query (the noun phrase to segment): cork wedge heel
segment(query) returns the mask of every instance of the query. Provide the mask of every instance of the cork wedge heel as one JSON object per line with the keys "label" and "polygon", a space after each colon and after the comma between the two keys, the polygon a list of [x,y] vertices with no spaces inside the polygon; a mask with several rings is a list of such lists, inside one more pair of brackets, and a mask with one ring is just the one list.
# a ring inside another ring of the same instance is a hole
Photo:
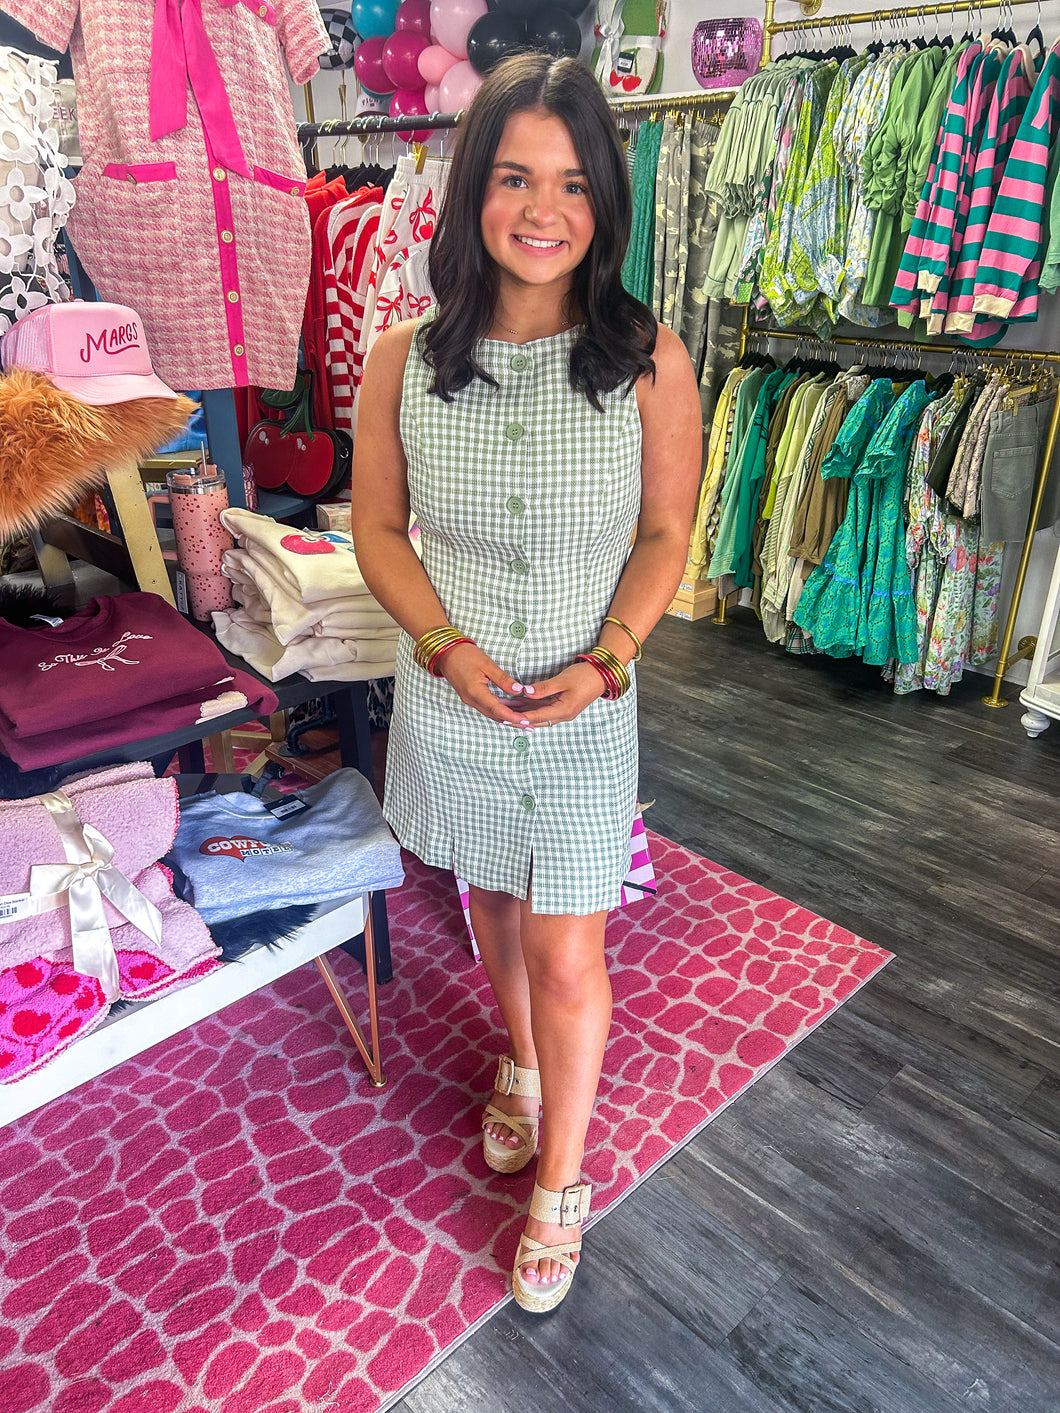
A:
{"label": "cork wedge heel", "polygon": [[[523,1234],[520,1238],[512,1276],[513,1294],[517,1304],[531,1313],[545,1313],[555,1308],[565,1297],[571,1285],[576,1267],[571,1257],[581,1250],[582,1243],[580,1239],[549,1247]],[[535,1184],[530,1206],[530,1217],[569,1228],[581,1225],[589,1215],[592,1191],[590,1183],[570,1185],[558,1193]],[[550,1258],[566,1268],[563,1278],[558,1284],[543,1287],[524,1283],[520,1269],[523,1263]]]}
{"label": "cork wedge heel", "polygon": [[[511,1174],[522,1170],[536,1154],[539,1119],[525,1116],[508,1114],[490,1102],[485,1108],[482,1119],[483,1131],[488,1124],[501,1123],[512,1129],[521,1139],[520,1146],[513,1148],[483,1132],[483,1154],[488,1167],[498,1173]],[[499,1094],[541,1099],[539,1071],[516,1066],[508,1055],[499,1058],[494,1088]]]}

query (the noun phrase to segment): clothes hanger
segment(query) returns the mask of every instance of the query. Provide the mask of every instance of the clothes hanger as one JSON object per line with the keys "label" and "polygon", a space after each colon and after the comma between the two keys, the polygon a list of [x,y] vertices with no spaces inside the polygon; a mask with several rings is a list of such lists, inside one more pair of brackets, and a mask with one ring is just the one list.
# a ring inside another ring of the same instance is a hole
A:
{"label": "clothes hanger", "polygon": [[1006,0],[1002,10],[1005,17],[1005,24],[1004,37],[1006,41],[1010,46],[1015,47],[1018,42],[1014,30],[1014,18],[1011,0]]}
{"label": "clothes hanger", "polygon": [[[329,184],[334,182],[340,174],[340,168],[333,164],[323,167],[323,173],[325,180]],[[334,137],[334,130],[337,119],[327,119],[321,125],[322,135]],[[337,141],[332,150],[333,163],[338,151]]]}
{"label": "clothes hanger", "polygon": [[828,57],[841,64],[854,57],[856,51],[849,45],[849,25],[845,18],[841,18],[837,27],[837,37],[836,42],[828,52]]}
{"label": "clothes hanger", "polygon": [[1045,52],[1044,36],[1041,27],[1041,4],[1038,0],[1036,11],[1036,23],[1029,33],[1026,42],[1029,46],[1034,39],[1038,46],[1038,53],[1036,61],[1038,64],[1044,58]]}

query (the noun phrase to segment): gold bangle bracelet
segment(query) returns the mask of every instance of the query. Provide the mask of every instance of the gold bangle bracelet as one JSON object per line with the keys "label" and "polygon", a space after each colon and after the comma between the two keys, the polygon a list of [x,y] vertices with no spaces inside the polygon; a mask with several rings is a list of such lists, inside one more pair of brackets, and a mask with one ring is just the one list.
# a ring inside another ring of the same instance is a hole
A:
{"label": "gold bangle bracelet", "polygon": [[618,618],[612,615],[609,615],[604,618],[604,623],[611,623],[620,628],[631,640],[635,647],[635,651],[632,661],[635,662],[639,661],[642,655],[642,642],[628,625]]}
{"label": "gold bangle bracelet", "polygon": [[458,630],[447,624],[427,631],[416,642],[413,655],[417,664],[426,671],[430,671],[429,664],[441,647],[463,636]]}
{"label": "gold bangle bracelet", "polygon": [[623,694],[631,687],[631,680],[628,670],[618,657],[608,649],[598,644],[590,650],[589,656],[594,657],[610,670],[620,685]]}

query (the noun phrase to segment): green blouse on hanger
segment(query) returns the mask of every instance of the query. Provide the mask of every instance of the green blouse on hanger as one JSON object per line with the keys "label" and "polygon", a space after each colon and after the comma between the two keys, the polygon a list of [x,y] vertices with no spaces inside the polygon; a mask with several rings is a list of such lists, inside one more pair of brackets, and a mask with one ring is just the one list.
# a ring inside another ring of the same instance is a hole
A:
{"label": "green blouse on hanger", "polygon": [[947,51],[937,44],[916,52],[904,64],[892,87],[882,126],[870,141],[866,154],[864,190],[867,205],[878,212],[869,255],[862,300],[867,305],[887,307],[908,231],[903,227],[905,194],[922,117],[927,110],[938,74],[947,60]]}

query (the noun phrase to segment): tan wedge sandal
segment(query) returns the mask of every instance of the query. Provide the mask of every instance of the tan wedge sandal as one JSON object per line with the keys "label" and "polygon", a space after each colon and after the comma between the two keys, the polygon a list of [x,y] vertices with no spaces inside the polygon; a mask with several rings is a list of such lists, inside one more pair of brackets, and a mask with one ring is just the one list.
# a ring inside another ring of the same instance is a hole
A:
{"label": "tan wedge sandal", "polygon": [[[520,1147],[512,1148],[483,1131],[483,1153],[486,1163],[494,1171],[505,1174],[517,1173],[528,1164],[536,1152],[539,1119],[526,1116],[508,1114],[491,1103],[486,1105],[482,1120],[483,1130],[490,1124],[499,1123],[511,1128],[521,1139]],[[498,1093],[539,1099],[541,1095],[539,1071],[516,1066],[508,1055],[499,1058],[494,1088]]]}
{"label": "tan wedge sandal", "polygon": [[[570,1257],[581,1250],[581,1239],[554,1246],[546,1246],[523,1233],[520,1239],[512,1276],[514,1298],[520,1307],[534,1313],[545,1313],[555,1308],[565,1297],[570,1287],[576,1267]],[[571,1227],[583,1224],[589,1215],[592,1191],[591,1183],[581,1183],[566,1187],[560,1193],[535,1185],[530,1207],[530,1216],[540,1221]],[[566,1268],[562,1281],[554,1285],[529,1285],[522,1280],[520,1265],[551,1258]]]}

